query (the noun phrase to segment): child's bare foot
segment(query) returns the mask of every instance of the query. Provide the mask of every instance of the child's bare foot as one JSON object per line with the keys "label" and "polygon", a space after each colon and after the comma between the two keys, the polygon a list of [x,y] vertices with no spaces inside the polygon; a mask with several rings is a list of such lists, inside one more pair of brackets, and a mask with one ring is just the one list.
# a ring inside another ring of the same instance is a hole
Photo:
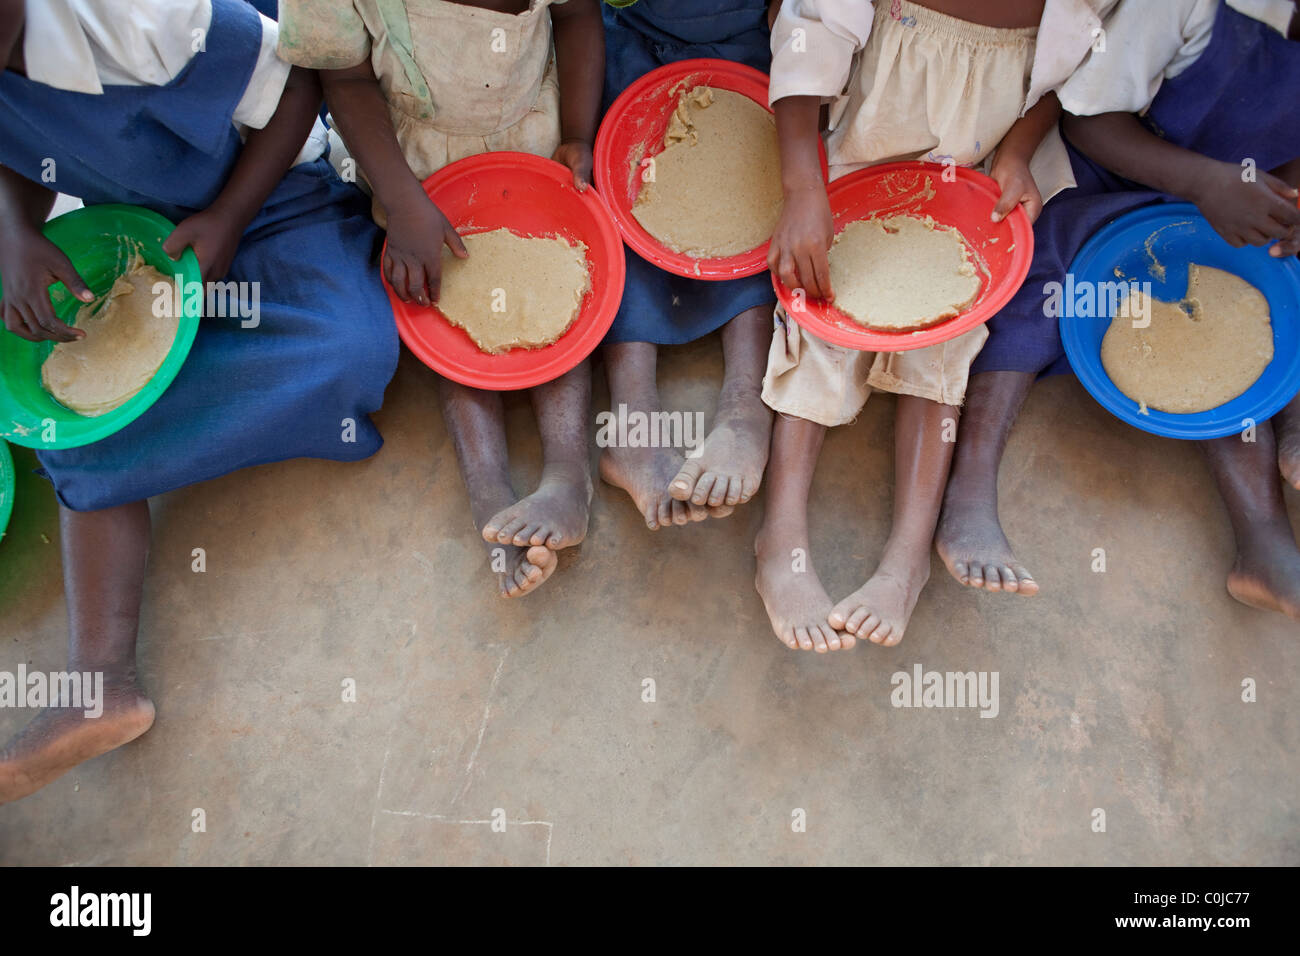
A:
{"label": "child's bare foot", "polygon": [[599,469],[602,480],[627,492],[642,515],[648,528],[652,530],[673,525],[683,525],[708,518],[710,513],[705,507],[674,499],[668,492],[669,483],[681,468],[683,457],[674,450],[665,448],[615,448],[604,449],[599,461]]}
{"label": "child's bare foot", "polygon": [[767,612],[775,635],[791,649],[814,650],[818,653],[855,647],[854,635],[838,633],[827,621],[832,603],[810,563],[802,570],[796,570],[796,556],[792,547],[779,546],[767,542],[761,533],[756,543],[757,571],[755,585]]}
{"label": "child's bare foot", "polygon": [[895,646],[901,641],[920,594],[929,577],[929,570],[927,565],[907,574],[896,574],[881,568],[859,589],[838,603],[828,615],[828,625],[861,639],[888,647]]}
{"label": "child's bare foot", "polygon": [[1300,555],[1288,530],[1252,544],[1251,548],[1240,550],[1227,580],[1227,588],[1231,596],[1242,603],[1255,608],[1279,612],[1300,621]]}
{"label": "child's bare foot", "polygon": [[537,491],[498,512],[484,524],[482,535],[486,542],[519,546],[545,546],[554,550],[575,546],[583,540],[587,531],[593,486],[585,466],[547,466]]}
{"label": "child's bare foot", "polygon": [[1018,561],[1000,525],[995,506],[961,499],[950,495],[945,498],[935,538],[936,549],[952,576],[964,585],[993,592],[1004,591],[1029,596],[1037,594],[1040,588],[1030,574]]}
{"label": "child's bare foot", "polygon": [[746,503],[758,492],[769,455],[773,413],[755,393],[718,410],[714,423],[697,457],[686,459],[668,488],[673,499],[716,508]]}
{"label": "child's bare foot", "polygon": [[37,791],[81,763],[120,747],[145,733],[154,723],[155,709],[133,678],[114,678],[105,672],[103,711],[99,717],[87,717],[82,708],[45,708],[0,751],[0,804],[11,802]]}
{"label": "child's bare foot", "polygon": [[498,578],[500,596],[504,598],[517,598],[534,591],[552,575],[558,564],[556,552],[542,545],[519,546],[490,543],[489,548],[489,558]]}

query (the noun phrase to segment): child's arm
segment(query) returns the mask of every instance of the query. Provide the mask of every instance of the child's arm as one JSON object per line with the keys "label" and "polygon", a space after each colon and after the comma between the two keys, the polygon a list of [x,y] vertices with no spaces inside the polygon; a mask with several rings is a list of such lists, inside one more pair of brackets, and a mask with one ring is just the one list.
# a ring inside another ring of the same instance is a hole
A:
{"label": "child's arm", "polygon": [[1023,205],[1031,222],[1035,222],[1043,209],[1043,199],[1030,170],[1030,161],[1047,134],[1058,122],[1061,112],[1060,104],[1055,93],[1049,93],[1015,123],[1000,143],[989,174],[1002,187],[1002,194],[994,209],[992,220],[1000,221],[1018,205]]}
{"label": "child's arm", "polygon": [[583,192],[591,182],[593,165],[592,150],[598,124],[604,77],[604,33],[599,0],[567,0],[569,2],[551,7],[556,61],[560,91],[561,143],[552,157],[573,170],[575,187]]}
{"label": "child's arm", "polygon": [[82,301],[93,301],[92,294],[65,254],[41,234],[42,227],[55,201],[55,193],[7,168],[0,165],[0,283],[4,284],[0,307],[6,329],[25,340],[67,342],[83,337],[85,333],[65,324],[54,313],[48,290],[50,285],[60,281]]}
{"label": "child's arm", "polygon": [[358,162],[387,215],[387,246],[382,265],[384,275],[400,299],[426,305],[438,300],[442,272],[441,251],[445,242],[458,257],[467,258],[467,252],[455,229],[424,191],[420,182],[412,172],[399,146],[386,101],[368,59],[353,68],[321,71],[326,100],[338,129]]}
{"label": "child's arm", "polygon": [[829,281],[828,251],[833,240],[833,222],[821,167],[819,150],[820,98],[816,96],[789,96],[776,101],[774,108],[780,152],[784,202],[780,218],[772,237],[768,257],[768,266],[789,289],[803,288],[811,297],[831,300],[833,296]]}
{"label": "child's arm", "polygon": [[1276,238],[1283,241],[1269,251],[1279,257],[1295,254],[1300,247],[1297,231],[1300,221],[1296,189],[1264,170],[1256,170],[1252,182],[1247,180],[1240,165],[1215,160],[1173,144],[1151,133],[1133,113],[1112,112],[1093,116],[1064,115],[1063,128],[1075,146],[1117,174],[1140,184],[1194,202],[1216,231],[1233,246],[1264,245]]}
{"label": "child's arm", "polygon": [[307,138],[321,103],[321,90],[315,72],[294,67],[290,71],[276,111],[264,128],[249,131],[232,173],[216,199],[208,208],[183,220],[163,244],[164,252],[177,259],[188,246],[194,249],[205,281],[219,280],[228,272],[243,233],[286,172]]}

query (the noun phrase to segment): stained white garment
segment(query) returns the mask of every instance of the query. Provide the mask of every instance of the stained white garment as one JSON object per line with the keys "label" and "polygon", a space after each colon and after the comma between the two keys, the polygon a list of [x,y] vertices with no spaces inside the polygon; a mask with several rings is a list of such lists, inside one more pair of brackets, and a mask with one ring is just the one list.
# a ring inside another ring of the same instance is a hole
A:
{"label": "stained white garment", "polygon": [[[856,55],[866,46],[875,13],[873,0],[785,0],[772,31],[773,60],[769,96],[771,103],[786,96],[813,95],[829,100],[844,96]],[[1038,30],[1035,55],[1025,109],[1032,108],[1044,94],[1059,87],[1087,54],[1104,17],[1120,0],[1047,0]],[[1153,0],[1144,0],[1144,8]],[[888,5],[889,0],[875,0]],[[1155,0],[1157,6],[1166,0]]]}
{"label": "stained white garment", "polygon": [[[1064,109],[1077,115],[1096,115],[1108,112],[1142,113],[1151,105],[1164,81],[1179,76],[1198,59],[1210,43],[1220,0],[1124,0],[1104,19],[1105,51],[1093,51],[1058,93]],[[1259,20],[1285,36],[1297,7],[1291,0],[1226,0],[1230,6],[1242,14]]]}
{"label": "stained white garment", "polygon": [[[949,24],[919,55],[938,89],[950,88],[967,113],[989,100],[1005,100],[1009,87],[1021,89],[1012,108],[1012,116],[1022,116],[1046,94],[1058,88],[1084,59],[1101,30],[1102,17],[1118,0],[1046,0],[1038,28],[1026,31],[996,30],[968,24],[968,33],[980,36],[1033,34],[1023,68],[1017,70],[1000,43],[988,46],[988,55],[976,63],[967,52],[959,55],[956,47],[970,47],[970,37],[958,36],[963,21],[925,9],[908,12],[907,5],[883,0],[785,0],[772,32],[773,59],[768,99],[773,103],[787,96],[814,95],[830,103],[829,159],[833,176],[867,165],[905,157],[926,119],[926,106],[911,113],[897,109],[897,97],[878,83],[895,86],[915,78],[878,74],[863,58],[879,43],[872,40],[873,23],[897,36],[887,45],[916,46],[909,36],[935,31],[915,29],[918,21]],[[1060,133],[1052,128],[1037,149],[1030,167],[1044,201],[1076,184]],[[960,164],[986,167],[1000,140],[1010,127],[1008,120],[978,142],[944,143],[915,155],[923,159],[936,151],[955,158]],[[889,104],[888,115],[878,115],[871,104]],[[857,127],[846,135],[841,126]],[[983,39],[974,48],[985,50]]]}
{"label": "stained white garment", "polygon": [[[193,58],[196,38],[205,35],[213,17],[210,0],[79,0],[25,0],[24,66],[29,79],[60,90],[97,95],[110,85],[163,86],[175,79]],[[276,54],[279,32],[276,22],[259,14],[263,28],[258,59],[245,91],[231,118],[240,132],[266,127],[278,105],[292,66]],[[319,118],[294,164],[310,161],[324,154],[327,134]]]}

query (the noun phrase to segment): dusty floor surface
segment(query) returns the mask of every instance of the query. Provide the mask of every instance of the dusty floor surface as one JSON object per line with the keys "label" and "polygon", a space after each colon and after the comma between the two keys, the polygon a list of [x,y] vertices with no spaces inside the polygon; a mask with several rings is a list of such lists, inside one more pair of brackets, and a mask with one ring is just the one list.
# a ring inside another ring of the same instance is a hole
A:
{"label": "dusty floor surface", "polygon": [[[1300,665],[1300,627],[1234,603],[1223,590],[1232,537],[1196,448],[1143,435],[1110,418],[1069,378],[1038,387],[1010,446],[1001,481],[1007,532],[1044,589],[1035,599],[969,592],[950,580],[939,560],[903,644],[821,656],[789,651],[772,636],[753,586],[752,548],[763,497],[726,520],[651,534],[620,492],[598,486],[590,537],[542,590],[516,603],[497,599],[435,401],[433,377],[406,356],[379,421],[389,444],[364,465],[296,462],[256,469],[158,499],[140,653],[143,678],[159,709],[150,733],[0,812],[0,862],[53,864],[806,863],[863,864],[1300,864],[1300,713],[1293,704]],[[892,399],[880,399],[829,439],[815,486],[814,561],[836,598],[860,584],[888,530],[892,478]],[[39,479],[22,477],[16,518],[0,550],[0,669],[63,667],[65,631],[53,497]],[[999,714],[891,706],[891,674],[924,670],[999,672]],[[722,368],[716,338],[667,353],[661,376],[669,406],[710,408]],[[518,487],[529,490],[540,465],[527,402],[512,403]],[[2,710],[0,737],[19,729],[30,712]],[[191,550],[206,549],[207,572],[191,571]],[[1242,703],[1243,679],[1256,681],[1258,702]],[[1091,570],[1095,548],[1105,549],[1106,572]],[[346,679],[356,680],[357,703],[342,701]],[[1105,832],[1093,832],[1094,809],[1105,810]],[[645,680],[654,680],[655,702],[642,701]]]}

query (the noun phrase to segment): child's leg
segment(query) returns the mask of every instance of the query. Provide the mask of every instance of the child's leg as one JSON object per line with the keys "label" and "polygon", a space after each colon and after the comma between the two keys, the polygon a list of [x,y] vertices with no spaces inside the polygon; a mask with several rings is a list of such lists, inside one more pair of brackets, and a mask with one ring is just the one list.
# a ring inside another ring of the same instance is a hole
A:
{"label": "child's leg", "polygon": [[840,634],[826,621],[833,605],[812,566],[807,517],[810,487],[827,426],[791,416],[779,415],[774,426],[768,491],[763,523],[755,542],[757,562],[756,587],[768,613],[775,634],[789,647],[820,652],[852,648],[856,642],[852,634]]}
{"label": "child's leg", "polygon": [[673,498],[715,508],[748,502],[758,490],[769,455],[773,412],[762,402],[761,391],[772,334],[772,304],[750,309],[733,318],[722,330],[725,376],[713,425],[698,457],[687,459],[668,489]]}
{"label": "child's leg", "polygon": [[998,513],[997,485],[1000,463],[1012,427],[1035,378],[1032,373],[997,371],[974,375],[970,380],[959,436],[936,537],[936,548],[951,574],[963,584],[992,591],[1004,590],[1028,596],[1038,593],[1038,585],[1026,569],[1018,562],[1001,528]]}
{"label": "child's leg", "polygon": [[[669,494],[669,484],[682,468],[685,456],[675,449],[659,447],[631,448],[620,437],[614,446],[603,449],[599,464],[601,479],[627,492],[650,529],[701,521],[710,515],[705,508],[675,499]],[[656,383],[657,345],[645,342],[626,342],[607,345],[605,351],[606,370],[614,414],[625,405],[629,413],[638,412],[651,416],[662,410]]]}
{"label": "child's leg", "polygon": [[545,546],[553,550],[575,546],[583,540],[587,530],[592,487],[590,472],[587,431],[591,405],[591,376],[589,362],[585,362],[554,381],[532,388],[530,395],[540,434],[543,454],[543,473],[538,487],[531,495],[507,506],[491,517],[481,530],[485,540],[524,546]]}
{"label": "child's leg", "polygon": [[[492,516],[517,500],[510,481],[502,399],[499,393],[473,389],[440,377],[440,395],[444,419],[455,448],[461,472],[470,500],[472,516],[476,529],[484,529]],[[489,547],[491,566],[497,571],[501,596],[516,597],[528,593],[549,577],[556,567],[555,553],[544,547],[518,547],[492,542]]]}
{"label": "child's leg", "polygon": [[1278,462],[1282,475],[1288,483],[1300,491],[1300,394],[1298,394],[1283,411],[1278,414],[1273,420],[1278,446]]}
{"label": "child's leg", "polygon": [[154,706],[137,683],[135,653],[145,567],[149,548],[150,519],[146,500],[96,512],[75,512],[61,508],[62,556],[70,625],[68,671],[103,675],[103,713],[97,717],[86,716],[85,708],[47,707],[0,751],[0,803],[12,801],[36,791],[80,763],[114,749],[145,733],[154,722]]}
{"label": "child's leg", "polygon": [[1281,482],[1276,471],[1277,451],[1272,422],[1264,422],[1257,427],[1255,442],[1246,442],[1236,435],[1201,443],[1230,516],[1236,539],[1237,556],[1227,582],[1229,593],[1237,600],[1253,607],[1278,611],[1300,620],[1300,555],[1284,505]]}
{"label": "child's leg", "polygon": [[858,590],[837,604],[828,618],[831,626],[887,647],[900,642],[921,591],[929,577],[930,553],[952,455],[953,443],[943,440],[947,420],[957,421],[960,409],[919,397],[902,395],[898,396],[895,426],[895,472],[894,513],[891,532],[874,575]]}

